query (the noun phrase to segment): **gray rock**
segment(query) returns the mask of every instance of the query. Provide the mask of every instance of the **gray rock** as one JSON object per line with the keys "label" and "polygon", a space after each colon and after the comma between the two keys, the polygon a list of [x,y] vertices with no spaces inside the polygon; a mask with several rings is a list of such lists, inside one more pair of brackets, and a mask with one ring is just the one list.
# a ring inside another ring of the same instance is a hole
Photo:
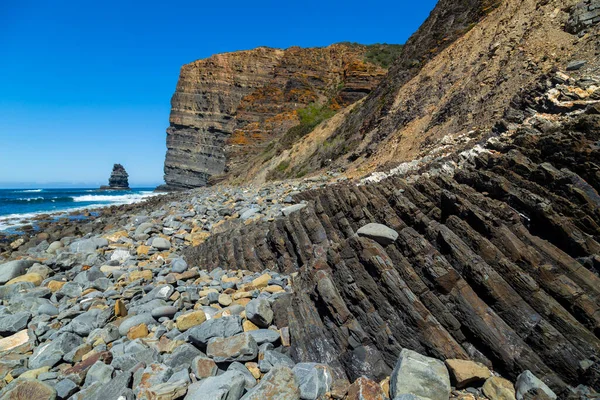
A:
{"label": "gray rock", "polygon": [[127,335],[129,329],[140,324],[144,323],[148,325],[151,324],[156,324],[156,321],[150,313],[143,313],[145,314],[134,315],[129,317],[122,322],[119,326],[119,334],[123,336]]}
{"label": "gray rock", "polygon": [[290,368],[283,366],[276,366],[267,374],[261,379],[260,383],[245,394],[240,400],[300,400],[300,390],[296,382],[295,376]]}
{"label": "gray rock", "polygon": [[0,316],[0,334],[4,336],[11,335],[26,328],[31,316],[30,312],[19,312],[9,315],[4,315]]}
{"label": "gray rock", "polygon": [[167,382],[173,374],[173,369],[164,364],[159,363],[155,363],[149,365],[139,373],[135,373],[133,384],[134,393],[138,396],[141,390],[145,389]]}
{"label": "gray rock", "polygon": [[28,365],[30,369],[35,369],[47,366],[51,368],[62,360],[64,354],[68,353],[82,343],[82,339],[78,336],[70,332],[66,332],[53,340],[42,344],[37,347],[28,361]]}
{"label": "gray rock", "polygon": [[155,237],[152,241],[152,247],[156,248],[156,249],[161,251],[165,250],[169,250],[171,247],[171,243],[167,240],[161,237]]}
{"label": "gray rock", "polygon": [[274,350],[266,350],[263,354],[263,359],[259,361],[259,366],[260,370],[264,373],[268,372],[275,366],[279,365],[283,365],[288,367],[292,369],[295,365],[294,361],[288,356],[282,353],[278,352]]}
{"label": "gray rock", "polygon": [[404,394],[413,394],[420,397],[432,400],[448,400],[451,390],[449,375],[448,371],[445,365],[442,361],[425,356],[408,349],[403,349],[392,373],[390,383],[390,389],[391,397],[394,398]]}
{"label": "gray rock", "polygon": [[567,71],[573,71],[581,69],[583,66],[587,64],[587,61],[583,60],[578,60],[568,63],[568,64],[566,68]]}
{"label": "gray rock", "polygon": [[213,376],[217,375],[218,368],[215,362],[211,359],[203,355],[195,357],[191,363],[191,367],[192,371],[198,379],[202,379]]}
{"label": "gray rock", "polygon": [[68,326],[69,330],[81,336],[87,336],[95,329],[105,325],[108,320],[111,316],[111,313],[98,309],[92,309],[74,318]]}
{"label": "gray rock", "polygon": [[301,399],[306,400],[316,400],[330,390],[333,382],[333,374],[331,368],[325,364],[311,363],[298,363],[292,370],[295,376],[301,392]]}
{"label": "gray rock", "polygon": [[0,284],[4,284],[12,279],[25,274],[27,269],[33,265],[36,261],[26,260],[15,260],[0,265]]}
{"label": "gray rock", "polygon": [[305,204],[296,204],[284,208],[283,207],[282,212],[284,216],[288,216],[295,212],[299,211],[303,209],[308,205]]}
{"label": "gray rock", "polygon": [[59,314],[59,309],[51,304],[43,304],[38,307],[37,312],[38,315],[44,315],[55,316]]}
{"label": "gray rock", "polygon": [[188,268],[188,266],[185,260],[181,258],[177,258],[179,259],[174,259],[171,263],[171,270],[176,273],[181,273],[185,272]]}
{"label": "gray rock", "polygon": [[55,385],[55,389],[57,393],[57,397],[60,399],[67,399],[79,390],[79,387],[72,380],[68,379],[62,379]]}
{"label": "gray rock", "polygon": [[246,333],[243,333],[227,338],[218,337],[210,339],[207,345],[207,355],[212,358],[216,362],[250,361],[256,359],[258,352],[258,346],[252,336]]}
{"label": "gray rock", "polygon": [[92,238],[90,239],[85,239],[76,241],[70,244],[69,248],[70,252],[75,253],[91,253],[95,252],[99,248],[108,246],[108,242],[107,239],[101,238]]}
{"label": "gray rock", "polygon": [[156,319],[158,319],[162,317],[166,317],[170,319],[172,319],[174,315],[178,312],[177,308],[173,306],[163,306],[154,309],[151,311],[151,315]]}
{"label": "gray rock", "polygon": [[270,304],[267,300],[261,299],[255,299],[246,304],[246,315],[247,319],[254,323],[259,327],[263,328],[267,328],[272,323],[273,317],[273,312],[271,308]]}
{"label": "gray rock", "polygon": [[188,387],[188,392],[184,400],[239,400],[244,391],[245,379],[244,375],[238,371],[228,371],[219,376],[207,378],[193,384]]}
{"label": "gray rock", "polygon": [[357,234],[359,236],[369,238],[377,242],[383,246],[386,246],[395,242],[398,237],[398,233],[392,229],[384,225],[375,223],[370,223],[358,229]]}
{"label": "gray rock", "polygon": [[259,329],[246,332],[253,337],[259,346],[265,343],[277,343],[280,339],[280,335],[277,331],[270,329]]}
{"label": "gray rock", "polygon": [[131,372],[121,372],[108,382],[102,385],[95,384],[100,387],[91,394],[84,397],[80,400],[105,400],[109,399],[128,400],[133,400],[134,396],[132,391],[129,387],[131,383],[132,377]]}
{"label": "gray rock", "polygon": [[208,320],[201,324],[190,329],[188,339],[194,344],[202,348],[206,347],[210,339],[218,337],[225,338],[231,337],[243,332],[242,321],[241,317],[234,315],[236,316],[231,316]]}
{"label": "gray rock", "polygon": [[89,369],[86,375],[85,382],[84,386],[89,386],[94,383],[98,382],[102,384],[109,382],[111,380],[114,369],[112,366],[106,364],[102,361],[96,361]]}
{"label": "gray rock", "polygon": [[73,282],[67,282],[67,283],[62,286],[62,288],[56,293],[62,297],[64,296],[72,298],[80,297],[83,291],[82,287],[79,283]]}
{"label": "gray rock", "polygon": [[164,355],[164,363],[169,366],[176,370],[183,366],[187,368],[190,366],[194,358],[198,356],[203,356],[204,354],[193,346],[190,344],[186,343],[179,346],[169,355]]}
{"label": "gray rock", "polygon": [[536,390],[540,390],[544,392],[549,398],[553,400],[557,398],[557,395],[543,382],[538,378],[530,371],[526,370],[518,376],[515,386],[516,392],[516,396],[517,400],[524,400],[528,392]]}
{"label": "gray rock", "polygon": [[38,380],[24,379],[16,379],[9,384],[3,391],[3,394],[0,400],[18,400],[22,399],[35,400],[56,400],[56,390],[48,384]]}
{"label": "gray rock", "polygon": [[245,365],[242,364],[238,362],[234,362],[229,365],[228,370],[228,371],[233,370],[243,373],[245,378],[245,387],[247,390],[252,388],[257,385],[256,384],[256,380],[252,374]]}

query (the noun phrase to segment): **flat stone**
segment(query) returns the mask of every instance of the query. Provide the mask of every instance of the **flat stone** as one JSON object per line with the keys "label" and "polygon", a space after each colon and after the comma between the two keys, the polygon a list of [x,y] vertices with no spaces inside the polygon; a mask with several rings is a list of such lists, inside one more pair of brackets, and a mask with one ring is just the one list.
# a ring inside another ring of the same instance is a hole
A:
{"label": "flat stone", "polygon": [[152,247],[153,247],[161,251],[168,250],[171,248],[171,244],[168,240],[161,237],[157,237],[152,240]]}
{"label": "flat stone", "polygon": [[191,364],[192,371],[198,379],[202,379],[217,375],[218,368],[215,362],[211,359],[205,356],[201,355],[196,357],[195,357]]}
{"label": "flat stone", "polygon": [[254,360],[258,354],[258,345],[251,335],[244,333],[243,333],[227,338],[214,338],[210,339],[207,345],[207,355],[212,358],[216,362],[249,361]]}
{"label": "flat stone", "polygon": [[570,62],[569,62],[566,68],[567,71],[573,71],[581,69],[581,68],[587,64],[587,61],[583,60],[578,60]]}
{"label": "flat stone", "polygon": [[[345,400],[386,400],[387,398],[383,390],[379,384],[365,377],[359,377],[349,388]],[[393,399],[396,400],[402,397],[402,395]],[[415,395],[416,400],[420,400]]]}
{"label": "flat stone", "polygon": [[18,313],[0,316],[0,334],[4,336],[11,335],[16,333],[26,328],[31,316],[30,312],[18,312]]}
{"label": "flat stone", "polygon": [[143,370],[141,374],[136,374],[136,378],[134,380],[134,390],[140,399],[140,395],[144,390],[149,389],[157,385],[167,382],[173,373],[173,369],[165,364],[158,363],[154,363],[149,365]]}
{"label": "flat stone", "polygon": [[85,382],[85,386],[88,386],[95,382],[98,382],[102,384],[107,383],[111,380],[114,369],[112,366],[106,364],[102,361],[98,360],[89,369],[86,375]]}
{"label": "flat stone", "polygon": [[186,394],[188,385],[187,387],[188,382],[182,380],[178,380],[180,381],[167,382],[156,385],[149,388],[141,390],[137,398],[137,399],[142,400],[176,400],[182,398]]}
{"label": "flat stone", "polygon": [[230,295],[226,294],[220,294],[218,297],[218,303],[222,306],[226,307],[232,304],[232,299]]}
{"label": "flat stone", "polygon": [[483,392],[488,399],[493,400],[515,400],[516,396],[514,387],[512,383],[506,379],[496,376],[492,376],[486,380],[482,388]]}
{"label": "flat stone", "polygon": [[172,319],[174,315],[178,312],[178,308],[177,308],[173,306],[164,306],[155,308],[151,311],[151,315],[155,318],[158,319],[164,317],[166,317]]}
{"label": "flat stone", "polygon": [[169,355],[164,355],[164,363],[169,366],[175,369],[181,366],[189,367],[196,356],[204,355],[203,353],[192,345],[187,343],[183,343],[185,344],[180,345]]}
{"label": "flat stone", "polygon": [[545,383],[538,378],[530,371],[526,370],[518,376],[515,386],[516,388],[516,396],[517,400],[523,400],[531,398],[526,396],[529,392],[542,391],[547,395],[549,399],[555,400],[557,396]]}
{"label": "flat stone", "polygon": [[466,387],[475,382],[483,382],[492,375],[490,371],[485,365],[473,361],[457,359],[447,359],[445,362],[454,380],[456,388],[460,389]]}
{"label": "flat stone", "polygon": [[373,240],[384,246],[390,245],[396,241],[398,237],[398,233],[392,229],[384,225],[375,223],[370,223],[357,230],[357,235],[361,237],[365,237]]}
{"label": "flat stone", "polygon": [[[229,365],[228,370],[234,370],[243,373],[246,381],[245,386],[246,390],[253,388],[256,384],[256,378],[250,370],[245,365],[238,362],[234,362]],[[260,378],[260,370],[258,374]]]}
{"label": "flat stone", "polygon": [[56,393],[59,399],[67,399],[79,390],[79,388],[72,380],[68,379],[63,379],[58,382],[55,386]]}
{"label": "flat stone", "polygon": [[251,335],[259,345],[266,343],[277,343],[280,339],[280,335],[277,331],[270,329],[258,329],[254,330],[250,330],[246,332]]}
{"label": "flat stone", "polygon": [[301,399],[306,400],[315,400],[324,395],[330,390],[333,382],[333,374],[331,368],[325,364],[311,363],[299,363],[293,367],[292,371],[295,376],[300,389]]}
{"label": "flat stone", "polygon": [[148,336],[149,334],[148,328],[146,324],[143,323],[141,324],[133,327],[129,329],[127,336],[128,340],[134,340],[140,338],[144,338]]}
{"label": "flat stone", "polygon": [[193,384],[188,387],[188,392],[184,400],[236,400],[240,398],[244,391],[245,383],[245,377],[241,372],[232,370],[234,371],[228,371],[221,375],[207,378]]}
{"label": "flat stone", "polygon": [[308,205],[305,204],[297,204],[293,205],[285,207],[282,209],[282,213],[284,216],[288,216],[295,212],[299,211],[303,209]]}
{"label": "flat stone", "polygon": [[264,373],[268,372],[275,366],[280,365],[284,365],[292,369],[295,365],[294,361],[288,356],[284,354],[274,350],[266,350],[261,353],[263,358],[259,360],[259,366],[260,370]]}
{"label": "flat stone", "polygon": [[31,260],[15,260],[0,265],[0,284],[4,284],[12,279],[24,274],[28,268],[32,266],[36,262]]}
{"label": "flat stone", "polygon": [[34,284],[34,286],[40,286],[43,281],[44,278],[40,274],[33,272],[32,273],[28,273],[12,279],[6,283],[6,285],[10,285],[22,282],[30,282]]}
{"label": "flat stone", "polygon": [[273,312],[270,305],[268,301],[263,299],[254,299],[247,304],[245,309],[246,313],[246,318],[252,322],[259,327],[265,328],[269,327],[272,322],[273,318]]}
{"label": "flat stone", "polygon": [[201,324],[206,321],[206,317],[205,313],[201,310],[197,310],[186,314],[181,315],[176,318],[176,322],[177,328],[181,331],[185,331],[193,327]]}
{"label": "flat stone", "polygon": [[4,393],[0,400],[55,400],[57,393],[53,387],[43,382],[36,380],[32,380],[22,379],[24,380],[19,380],[13,388]]}
{"label": "flat stone", "polygon": [[447,368],[443,362],[433,358],[427,357],[408,349],[403,349],[392,373],[390,383],[391,397],[394,398],[403,394],[413,394],[420,397],[432,400],[448,400],[451,390],[449,375]]}
{"label": "flat stone", "polygon": [[150,313],[144,313],[142,314],[130,316],[123,320],[119,326],[119,334],[122,336],[126,336],[129,330],[133,327],[142,324],[146,324],[148,325],[157,323]]}
{"label": "flat stone", "polygon": [[283,366],[275,366],[269,373],[264,376],[258,385],[248,391],[240,400],[299,400],[301,394],[294,375],[290,368]]}
{"label": "flat stone", "polygon": [[22,345],[29,341],[29,337],[27,329],[25,329],[10,336],[0,339],[0,352],[7,351]]}
{"label": "flat stone", "polygon": [[225,338],[231,337],[243,332],[241,317],[235,315],[206,321],[199,326],[191,328],[189,332],[189,340],[196,345],[203,348],[207,345],[210,339],[218,337]]}

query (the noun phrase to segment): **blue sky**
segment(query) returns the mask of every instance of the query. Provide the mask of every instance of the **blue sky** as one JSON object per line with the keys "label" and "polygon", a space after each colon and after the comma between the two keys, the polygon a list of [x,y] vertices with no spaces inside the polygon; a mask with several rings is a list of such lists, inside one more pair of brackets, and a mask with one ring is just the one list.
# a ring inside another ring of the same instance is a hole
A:
{"label": "blue sky", "polygon": [[0,187],[47,186],[93,186],[106,183],[114,162],[123,163],[130,175],[130,184],[138,186],[154,185],[162,182],[165,142],[170,105],[181,65],[217,53],[266,46],[284,48],[296,45],[304,47],[323,46],[344,41],[364,43],[403,43],[421,24],[435,5],[434,0],[408,1],[309,1],[297,2],[267,1],[258,2],[234,1],[205,3],[201,1],[140,1],[4,0],[0,5]]}

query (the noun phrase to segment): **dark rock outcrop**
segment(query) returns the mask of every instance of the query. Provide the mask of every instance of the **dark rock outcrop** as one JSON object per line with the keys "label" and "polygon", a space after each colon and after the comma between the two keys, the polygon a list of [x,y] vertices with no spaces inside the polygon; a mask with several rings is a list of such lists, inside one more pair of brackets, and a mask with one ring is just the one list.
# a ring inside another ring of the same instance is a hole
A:
{"label": "dark rock outcrop", "polygon": [[120,164],[114,164],[113,169],[111,175],[109,179],[109,185],[100,187],[103,190],[130,190],[128,180],[128,175],[124,167]]}
{"label": "dark rock outcrop", "polygon": [[351,44],[336,44],[327,47],[305,49],[294,47],[284,50],[263,47],[252,50],[220,54],[182,66],[176,91],[171,102],[170,126],[167,130],[167,153],[165,163],[165,189],[184,189],[207,185],[210,178],[238,168],[243,169],[252,156],[259,154],[274,140],[280,137],[299,122],[296,111],[312,103],[328,104],[333,109],[344,107],[367,95],[387,71],[378,65],[365,60],[366,46]]}
{"label": "dark rock outcrop", "polygon": [[[296,195],[309,204],[304,209],[269,223],[241,227],[211,237],[199,247],[188,249],[187,261],[208,268],[223,266],[259,271],[267,268],[300,273],[294,280],[294,292],[273,304],[275,324],[290,327],[294,358],[299,361],[328,362],[337,376],[354,380],[363,375],[377,380],[389,375],[403,347],[441,359],[474,359],[515,380],[525,369],[534,373],[562,397],[580,383],[600,390],[600,196],[600,116],[593,112],[594,100],[560,101],[586,82],[556,74],[514,99],[508,116],[518,116],[498,125],[502,135],[489,139],[483,147],[422,165],[421,170],[411,175],[390,177],[378,183],[336,185]],[[355,233],[368,223],[384,224],[398,233],[398,239],[385,246]],[[577,111],[580,107],[589,107],[590,113]]]}

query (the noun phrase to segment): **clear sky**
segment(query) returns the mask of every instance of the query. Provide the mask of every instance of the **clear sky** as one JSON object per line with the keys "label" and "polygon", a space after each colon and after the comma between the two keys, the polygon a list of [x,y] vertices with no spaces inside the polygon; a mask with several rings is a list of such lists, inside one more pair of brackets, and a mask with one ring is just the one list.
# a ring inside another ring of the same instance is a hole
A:
{"label": "clear sky", "polygon": [[408,1],[321,1],[308,0],[300,2],[274,1],[220,1],[108,0],[101,1],[61,0],[0,0],[0,187],[45,186],[94,186],[106,183],[114,163],[122,163],[129,173],[131,186],[155,185],[162,183],[165,142],[171,96],[174,91],[181,65],[217,53],[266,46],[284,48],[296,45],[304,47],[323,46],[344,41],[364,43],[404,43],[426,18],[436,2],[432,0]]}

